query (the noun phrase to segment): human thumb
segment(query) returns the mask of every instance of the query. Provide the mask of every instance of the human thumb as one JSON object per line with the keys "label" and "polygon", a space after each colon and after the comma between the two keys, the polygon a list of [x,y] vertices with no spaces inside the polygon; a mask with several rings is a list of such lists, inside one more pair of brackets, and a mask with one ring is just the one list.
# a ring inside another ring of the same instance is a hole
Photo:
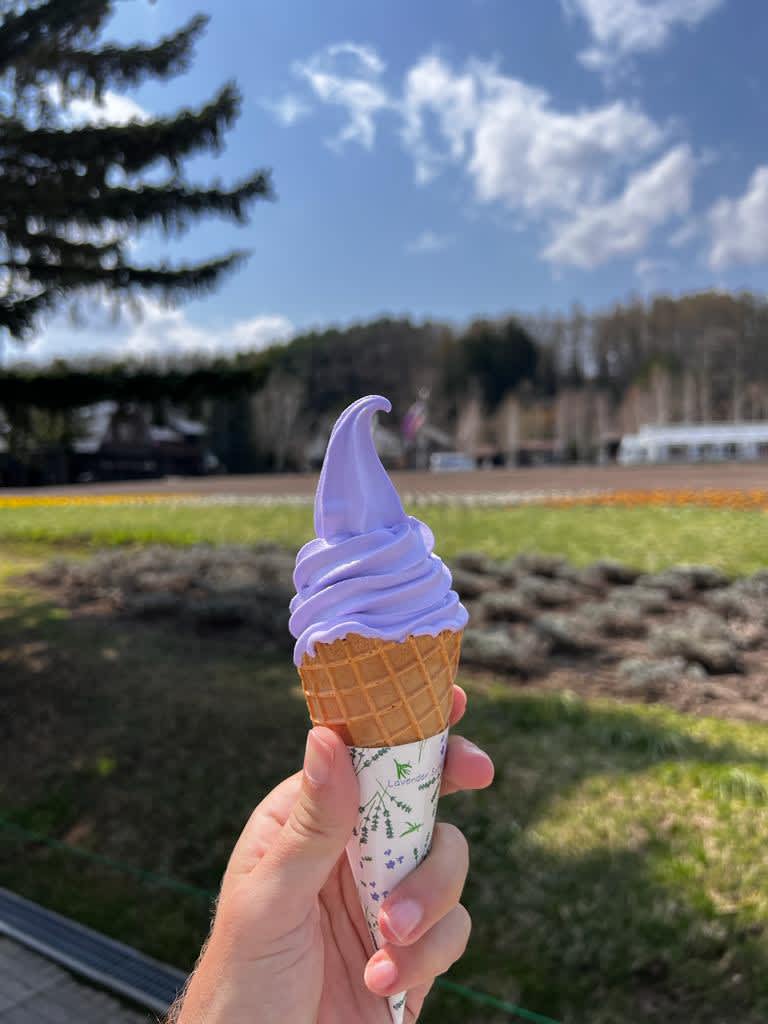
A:
{"label": "human thumb", "polygon": [[323,727],[315,727],[308,733],[301,789],[291,812],[276,841],[259,865],[259,874],[276,899],[282,920],[303,918],[311,901],[315,899],[342,854],[354,828],[358,802],[358,786],[347,747],[339,736],[331,730]]}

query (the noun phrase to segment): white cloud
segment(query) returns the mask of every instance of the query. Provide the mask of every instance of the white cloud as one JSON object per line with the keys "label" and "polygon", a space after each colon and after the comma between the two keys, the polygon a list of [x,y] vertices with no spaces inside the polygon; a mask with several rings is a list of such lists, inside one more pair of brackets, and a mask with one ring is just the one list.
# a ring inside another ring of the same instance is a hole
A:
{"label": "white cloud", "polygon": [[375,115],[391,106],[391,100],[379,80],[386,66],[371,47],[346,42],[331,45],[305,62],[299,62],[294,65],[294,71],[306,80],[317,98],[323,102],[339,106],[347,113],[347,121],[337,136],[330,142],[334,145],[341,145],[347,142],[356,142],[369,150],[375,141]]}
{"label": "white cloud", "polygon": [[[677,146],[660,159],[657,154],[674,129],[658,123],[636,105],[622,100],[572,109],[557,107],[548,91],[501,72],[496,64],[471,60],[458,70],[437,54],[425,55],[406,71],[402,91],[389,90],[383,80],[384,63],[372,49],[347,42],[330,47],[298,67],[320,101],[343,106],[349,116],[339,140],[354,140],[371,149],[375,141],[378,115],[385,110],[401,119],[401,143],[413,159],[416,182],[424,185],[449,166],[460,168],[471,182],[476,201],[501,207],[524,223],[547,228],[551,238],[544,255],[551,262],[594,267],[612,256],[636,253],[648,240],[653,229],[688,208],[694,159],[688,146]],[[433,238],[419,248],[411,251],[435,251]]]}
{"label": "white cloud", "polygon": [[667,244],[672,248],[682,248],[698,238],[701,232],[701,227],[696,218],[691,218],[685,222],[668,237]]}
{"label": "white cloud", "polygon": [[[436,55],[420,60],[407,74],[402,109],[404,120],[403,141],[414,157],[417,182],[426,182],[449,162],[462,167],[472,182],[478,202],[499,204],[530,221],[552,226],[554,237],[545,254],[551,262],[595,266],[616,253],[635,253],[647,240],[650,230],[682,205],[678,194],[662,195],[664,184],[679,185],[678,176],[689,180],[693,161],[687,147],[673,151],[669,161],[651,165],[625,184],[626,192],[615,195],[627,170],[642,164],[661,144],[667,132],[639,109],[621,101],[573,111],[557,110],[547,92],[500,72],[495,66],[474,61],[458,74]],[[660,188],[653,188],[660,172],[664,179]]]}
{"label": "white cloud", "polygon": [[72,123],[118,124],[126,124],[132,121],[147,121],[151,116],[142,106],[129,97],[107,90],[99,103],[92,99],[74,98],[67,101],[62,101],[62,93],[58,83],[53,83],[48,90],[49,96],[55,105],[65,105],[68,118]]}
{"label": "white cloud", "polygon": [[562,0],[564,9],[570,14],[576,13],[585,18],[596,45],[579,55],[585,65],[595,70],[605,70],[622,58],[635,53],[658,50],[666,44],[673,30],[680,25],[694,27],[723,4],[723,0]]}
{"label": "white cloud", "polygon": [[409,243],[406,248],[410,253],[417,254],[433,253],[443,251],[453,244],[455,240],[453,236],[446,234],[441,234],[428,229],[424,231]]}
{"label": "white cloud", "polygon": [[485,94],[477,112],[469,170],[474,179],[478,198],[485,201],[502,200],[508,207],[532,211],[547,209],[574,209],[586,201],[595,201],[603,195],[621,168],[635,163],[659,144],[663,136],[662,130],[642,112],[620,101],[590,109],[567,112],[554,109],[547,93],[486,68],[479,80]]}
{"label": "white cloud", "polygon": [[121,347],[121,354],[142,357],[203,354],[208,356],[263,349],[273,342],[284,340],[292,333],[292,325],[285,317],[273,315],[258,316],[224,325],[219,328],[201,326],[190,321],[183,310],[176,307],[166,307],[154,300],[145,298],[142,302],[142,316],[131,325],[131,330]]}
{"label": "white cloud", "polygon": [[603,203],[585,207],[558,229],[543,255],[551,262],[591,269],[612,258],[639,252],[645,247],[653,230],[673,216],[685,214],[689,210],[695,162],[689,147],[682,145],[673,149],[649,167],[631,176],[622,195]]}
{"label": "white cloud", "polygon": [[106,124],[124,124],[134,121],[143,121],[149,119],[149,113],[131,98],[108,91],[104,94],[101,104],[86,100],[73,100],[70,109],[74,119]]}
{"label": "white cloud", "polygon": [[[400,108],[404,121],[402,133],[403,142],[414,158],[417,182],[425,183],[432,179],[446,162],[459,160],[465,156],[468,134],[473,126],[477,108],[477,88],[474,73],[456,74],[437,56],[427,56],[418,62],[406,75],[403,100]],[[427,117],[430,113],[435,117],[440,148],[428,139]]]}
{"label": "white cloud", "polygon": [[598,197],[620,166],[633,163],[660,143],[664,131],[641,111],[623,102],[570,112],[555,109],[547,92],[498,71],[494,65],[471,61],[463,72],[457,74],[440,58],[433,55],[423,58],[407,73],[401,111],[404,119],[403,142],[414,157],[417,182],[426,183],[448,163],[463,163],[474,182],[477,197],[483,201],[501,201],[511,208],[534,211],[545,207],[563,208]]}
{"label": "white cloud", "polygon": [[199,355],[209,356],[262,349],[273,343],[288,340],[295,331],[287,317],[276,315],[262,315],[214,326],[205,326],[191,321],[182,309],[166,307],[154,299],[145,297],[138,301],[139,316],[134,318],[127,313],[116,322],[111,318],[109,308],[103,303],[87,311],[81,324],[73,325],[63,313],[51,320],[33,340],[10,351],[11,359],[43,363],[55,358],[70,359],[100,357],[108,359],[128,357],[163,359],[170,356]]}
{"label": "white cloud", "polygon": [[[385,65],[374,52],[348,43],[331,47],[299,67],[321,101],[345,106],[351,118],[339,137],[371,147],[375,139],[375,115],[386,109],[400,114],[402,121],[401,141],[414,160],[417,182],[426,183],[448,164],[462,165],[473,181],[477,198],[483,202],[500,201],[512,209],[532,211],[574,208],[586,201],[598,201],[621,168],[633,165],[660,145],[666,132],[638,108],[621,101],[573,111],[556,110],[547,92],[499,72],[495,65],[473,61],[458,73],[436,54],[423,57],[407,72],[401,99],[393,99],[378,79]],[[342,53],[352,57],[357,71],[345,78],[340,68],[329,71],[329,58]],[[360,68],[378,78],[376,82],[357,76]]]}
{"label": "white cloud", "polygon": [[292,126],[311,112],[311,106],[299,97],[289,93],[274,101],[265,100],[262,105],[268,110],[283,124],[287,126]]}
{"label": "white cloud", "polygon": [[723,197],[712,206],[708,215],[711,243],[709,253],[709,264],[712,269],[721,270],[736,264],[768,263],[768,165],[761,165],[754,171],[745,193],[736,199]]}
{"label": "white cloud", "polygon": [[259,350],[278,342],[287,341],[294,333],[293,325],[286,317],[279,315],[262,315],[235,322],[229,329],[228,333],[231,338],[233,348],[250,351]]}
{"label": "white cloud", "polygon": [[385,70],[386,65],[373,48],[366,45],[347,41],[330,45],[327,49],[328,56],[332,58],[351,56],[365,69],[373,75],[380,75]]}

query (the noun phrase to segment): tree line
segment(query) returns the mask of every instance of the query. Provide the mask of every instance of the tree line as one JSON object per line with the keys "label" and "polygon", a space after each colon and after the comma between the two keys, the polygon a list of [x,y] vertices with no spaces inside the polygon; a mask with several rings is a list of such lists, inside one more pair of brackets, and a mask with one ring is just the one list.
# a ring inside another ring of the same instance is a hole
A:
{"label": "tree line", "polygon": [[637,298],[591,314],[576,306],[568,313],[477,320],[463,330],[444,323],[391,318],[306,333],[262,351],[211,360],[190,358],[165,365],[133,362],[71,366],[61,361],[40,369],[19,367],[0,373],[0,404],[10,437],[24,438],[24,450],[32,448],[36,429],[43,444],[68,443],[76,433],[77,409],[104,400],[147,406],[159,424],[170,406],[205,421],[214,453],[233,472],[305,467],[312,439],[323,439],[340,409],[356,396],[377,391],[391,398],[395,430],[414,401],[425,401],[429,423],[450,437],[466,437],[461,425],[473,420],[472,444],[501,445],[495,423],[512,400],[518,411],[517,442],[551,440],[565,456],[588,458],[596,456],[601,436],[617,436],[644,423],[768,418],[768,301],[756,295],[706,292],[679,297]]}

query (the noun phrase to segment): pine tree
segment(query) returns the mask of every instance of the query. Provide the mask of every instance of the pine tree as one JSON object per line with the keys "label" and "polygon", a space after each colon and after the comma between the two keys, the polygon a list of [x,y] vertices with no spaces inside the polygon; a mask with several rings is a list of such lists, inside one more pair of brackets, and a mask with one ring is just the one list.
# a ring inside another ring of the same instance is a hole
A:
{"label": "pine tree", "polygon": [[194,45],[209,19],[199,15],[172,35],[150,45],[99,44],[99,39],[114,7],[113,0],[0,0],[0,332],[21,339],[37,326],[42,315],[85,289],[121,300],[149,292],[170,300],[214,288],[224,273],[238,265],[246,254],[238,250],[199,262],[146,265],[132,262],[127,240],[140,229],[150,226],[177,233],[205,214],[218,214],[243,223],[251,201],[272,196],[269,173],[259,170],[233,186],[190,184],[182,166],[192,154],[219,149],[225,132],[238,116],[240,96],[231,82],[201,107],[119,125],[99,123],[75,124],[67,111],[72,99],[101,100],[108,88],[133,87],[148,79],[168,79],[189,67]]}

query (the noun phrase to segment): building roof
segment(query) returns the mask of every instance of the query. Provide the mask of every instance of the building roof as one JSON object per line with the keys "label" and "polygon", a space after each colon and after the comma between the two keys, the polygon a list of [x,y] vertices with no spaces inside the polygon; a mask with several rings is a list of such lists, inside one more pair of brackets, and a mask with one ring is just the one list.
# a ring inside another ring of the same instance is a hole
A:
{"label": "building roof", "polygon": [[189,419],[180,414],[174,412],[170,412],[167,417],[168,424],[174,429],[184,436],[203,436],[206,432],[206,428],[204,424],[198,421]]}
{"label": "building roof", "polygon": [[[98,451],[106,438],[113,418],[119,407],[117,401],[109,400],[84,407],[80,411],[82,427],[80,436],[73,444],[74,451],[84,454],[90,454]],[[203,423],[189,419],[175,410],[168,411],[166,426],[149,425],[149,440],[154,443],[167,443],[182,442],[189,437],[202,437],[207,431]]]}
{"label": "building roof", "polygon": [[644,426],[635,434],[631,434],[623,436],[623,442],[685,444],[695,443],[702,444],[710,443],[714,444],[744,441],[768,441],[768,422],[763,421],[747,422],[683,424],[676,424],[661,426]]}
{"label": "building roof", "polygon": [[149,436],[150,440],[155,443],[171,443],[183,441],[183,435],[173,428],[166,426],[153,426],[148,427]]}

